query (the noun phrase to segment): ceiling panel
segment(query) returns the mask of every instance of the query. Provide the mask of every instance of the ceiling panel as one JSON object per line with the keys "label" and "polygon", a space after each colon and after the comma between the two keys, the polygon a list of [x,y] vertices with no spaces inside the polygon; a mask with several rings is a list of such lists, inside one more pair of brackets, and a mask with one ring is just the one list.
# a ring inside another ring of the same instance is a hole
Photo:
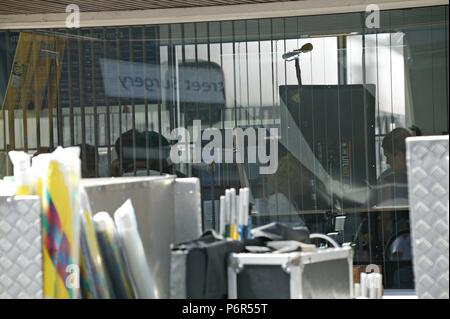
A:
{"label": "ceiling panel", "polygon": [[185,1],[177,0],[134,0],[130,1],[120,0],[33,0],[25,0],[21,1],[13,0],[1,0],[0,11],[0,15],[19,14],[27,14],[64,13],[67,5],[74,3],[79,6],[81,12],[123,11],[134,10],[162,9],[173,8],[183,8],[227,5],[250,4],[278,2],[286,2],[292,0],[201,0],[189,0]]}

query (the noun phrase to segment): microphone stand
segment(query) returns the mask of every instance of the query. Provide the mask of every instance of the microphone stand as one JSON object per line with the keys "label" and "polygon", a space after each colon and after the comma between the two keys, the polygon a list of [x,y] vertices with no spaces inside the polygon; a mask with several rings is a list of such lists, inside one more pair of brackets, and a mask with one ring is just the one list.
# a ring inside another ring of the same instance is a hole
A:
{"label": "microphone stand", "polygon": [[295,59],[295,63],[296,73],[297,78],[299,87],[301,87],[302,86],[301,73],[299,62],[299,58],[298,55]]}

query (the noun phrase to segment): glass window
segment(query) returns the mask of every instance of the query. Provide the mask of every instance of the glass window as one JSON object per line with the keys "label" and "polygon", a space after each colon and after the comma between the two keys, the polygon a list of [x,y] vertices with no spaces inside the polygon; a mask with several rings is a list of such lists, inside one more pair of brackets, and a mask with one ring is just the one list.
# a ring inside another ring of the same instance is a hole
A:
{"label": "glass window", "polygon": [[[384,270],[386,288],[407,288],[413,285],[409,231],[409,215],[404,141],[407,136],[448,134],[448,6],[434,7],[381,11],[379,28],[370,28],[365,25],[365,13],[122,27],[89,28],[71,31],[64,30],[0,31],[0,100],[3,106],[0,112],[0,176],[13,174],[6,153],[12,149],[23,149],[32,154],[49,151],[58,146],[80,145],[82,150],[83,177],[166,174],[200,177],[202,188],[203,228],[217,228],[220,196],[226,188],[250,187],[255,226],[274,221],[295,225],[306,225],[311,231],[329,234],[341,243],[350,243],[355,248],[355,265],[377,264]],[[313,50],[294,51],[309,43]]]}

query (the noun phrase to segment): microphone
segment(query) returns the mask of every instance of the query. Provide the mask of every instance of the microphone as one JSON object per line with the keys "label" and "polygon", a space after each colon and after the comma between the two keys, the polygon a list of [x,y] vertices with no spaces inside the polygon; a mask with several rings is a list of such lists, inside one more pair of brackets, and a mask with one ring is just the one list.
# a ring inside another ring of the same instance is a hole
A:
{"label": "microphone", "polygon": [[286,60],[287,59],[289,59],[298,55],[301,53],[306,53],[312,51],[313,47],[314,46],[310,43],[305,43],[301,48],[293,50],[294,51],[287,52],[282,55],[282,58]]}

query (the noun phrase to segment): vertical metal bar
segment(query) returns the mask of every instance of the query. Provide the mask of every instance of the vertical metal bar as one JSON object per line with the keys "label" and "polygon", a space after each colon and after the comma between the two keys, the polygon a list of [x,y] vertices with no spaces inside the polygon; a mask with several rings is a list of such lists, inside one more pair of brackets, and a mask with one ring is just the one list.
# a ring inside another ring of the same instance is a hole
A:
{"label": "vertical metal bar", "polygon": [[[149,143],[148,136],[149,128],[148,109],[147,92],[145,91],[144,97],[145,127],[145,134],[146,156],[146,174],[150,176],[149,165]],[[148,67],[147,61],[146,48],[147,44],[146,33],[146,27],[142,25],[142,53],[143,71],[144,79],[146,79],[147,73],[146,75],[147,65]]]}
{"label": "vertical metal bar", "polygon": [[[221,116],[222,124],[222,132],[224,132],[225,126],[225,120],[227,112],[226,113],[227,107],[226,93],[225,91],[226,87],[225,86],[225,71],[224,74],[223,82],[224,92],[223,90],[224,98],[224,106],[223,111]],[[219,46],[220,54],[220,62],[221,70],[223,67],[223,41],[222,26],[222,22],[219,22],[219,34],[220,42]],[[224,162],[222,158],[222,163],[219,165],[220,169],[220,174],[221,178],[220,185],[224,184],[223,183],[223,176],[225,176],[225,165],[221,164]],[[224,156],[223,152],[221,156]]]}
{"label": "vertical metal bar", "polygon": [[[210,188],[210,193],[212,212],[212,228],[217,229],[216,221],[215,200],[215,176],[216,164],[214,161],[211,165],[211,172],[212,176]],[[206,22],[206,35],[207,49],[208,71],[208,78],[210,86],[212,78],[211,73],[211,67],[210,62],[211,64],[210,39],[210,22]],[[212,111],[211,113],[212,103],[210,99],[209,104],[209,127],[212,127]],[[212,92],[209,92],[210,97]]]}
{"label": "vertical metal bar", "polygon": [[[198,60],[198,45],[197,28],[198,24],[196,23],[194,23],[194,51],[195,67],[197,71],[199,67]],[[198,99],[195,103],[196,111],[196,117],[194,118],[198,119],[199,117],[199,104]],[[202,229],[205,229],[205,216],[206,215],[202,214]],[[203,197],[202,199],[202,211],[205,211]]]}
{"label": "vertical metal bar", "polygon": [[[363,89],[364,111],[364,139],[365,143],[364,143],[366,163],[365,167],[366,171],[366,176],[369,176],[368,157],[369,159],[368,142],[368,138],[367,130],[368,126],[367,117],[367,98],[366,85],[367,81],[366,76],[366,39],[365,14],[361,12],[362,32],[363,30],[362,39],[362,62],[363,84]],[[372,253],[372,240],[373,242],[372,233],[372,226],[370,212],[368,214],[368,222],[369,244],[369,262],[372,263],[373,256]],[[369,192],[366,186],[366,198],[368,198]],[[367,204],[367,212],[370,209],[369,204]]]}
{"label": "vertical metal bar", "polygon": [[[53,103],[53,98],[56,88],[57,83],[56,82],[57,73],[56,60],[50,59],[48,82],[48,88],[47,103],[48,115],[49,137],[49,143],[51,148],[54,148],[54,134],[55,130],[54,125],[54,109],[55,105]],[[50,37],[47,42],[49,43],[51,42]]]}
{"label": "vertical metal bar", "polygon": [[347,50],[346,52],[347,46],[347,36],[343,35],[339,35],[337,36],[338,62],[338,84],[343,85],[347,84]]}
{"label": "vertical metal bar", "polygon": [[[430,33],[431,45],[430,50],[431,66],[430,64],[431,72],[431,84],[430,82],[431,90],[431,101],[433,117],[433,133],[437,135],[436,128],[436,117],[434,116],[435,112],[435,98],[433,90],[434,82],[434,67],[435,69],[434,53],[436,49],[435,46],[435,42],[433,29],[434,28],[430,27]],[[429,25],[432,26],[433,24],[433,7],[430,7],[430,20]]]}
{"label": "vertical metal bar", "polygon": [[173,104],[172,104],[174,112],[173,113],[174,117],[173,118],[173,124],[172,129],[179,126],[179,107],[178,107],[180,102],[178,96],[178,80],[177,76],[178,68],[178,60],[176,46],[176,39],[174,35],[176,31],[172,32],[172,27],[175,31],[176,25],[172,24],[170,29],[171,45],[171,51],[173,55],[172,57],[173,65],[174,66],[171,73],[173,82],[169,82],[173,87]]}
{"label": "vertical metal bar", "polygon": [[[261,108],[263,107],[262,86],[262,80],[261,51],[261,19],[259,19],[258,22],[258,58],[259,78],[259,95],[260,103],[259,107]],[[262,190],[263,198],[267,198],[266,195],[266,186],[267,186],[265,181],[263,181],[262,184]],[[256,138],[256,147],[262,147],[262,145],[258,145],[258,138]],[[257,126],[256,125],[256,122],[254,118],[253,120],[253,125]],[[278,160],[278,154],[276,154],[277,158]],[[248,116],[250,117],[250,111]],[[273,104],[272,106],[271,110],[272,108],[273,110]]]}
{"label": "vertical metal bar", "polygon": [[85,105],[85,99],[84,94],[85,90],[84,85],[84,73],[83,44],[82,35],[81,31],[78,31],[78,57],[79,79],[79,98],[81,121],[81,139],[82,165],[84,165],[86,161],[86,138]]}
{"label": "vertical metal bar", "polygon": [[[299,38],[301,38],[301,25],[300,21],[301,17],[297,18],[297,45],[299,48]],[[299,130],[301,131],[301,126],[302,128],[301,121],[301,116],[302,118],[301,112],[298,112],[298,116],[297,121]],[[304,196],[300,196],[301,200],[301,204],[300,202],[299,204],[300,207],[297,207],[301,210],[304,210]],[[299,174],[299,178],[302,182],[303,180],[303,170],[304,170],[301,166]],[[300,97],[300,99],[298,107],[300,107],[301,95],[301,89],[299,85],[298,88],[298,93]],[[303,183],[300,183],[300,193],[304,195]],[[339,123],[339,118],[338,121]]]}
{"label": "vertical metal bar", "polygon": [[168,60],[168,79],[166,79],[166,82],[167,90],[169,93],[169,98],[168,105],[169,109],[170,129],[174,128],[175,127],[173,110],[174,108],[173,106],[175,102],[174,94],[173,89],[171,85],[171,81],[173,74],[173,69],[175,68],[173,58],[174,60],[174,56],[172,40],[172,34],[171,25],[168,25]]}
{"label": "vertical metal bar", "polygon": [[52,86],[52,82],[57,73],[56,63],[52,63],[54,62],[50,60],[48,80],[47,97],[48,122],[49,132],[49,145],[52,150],[54,147],[54,136],[53,115],[53,103],[52,99],[53,95],[53,90],[55,90],[55,84],[54,82]]}
{"label": "vertical metal bar", "polygon": [[95,177],[99,177],[98,166],[98,158],[99,136],[99,130],[97,106],[96,95],[96,66],[95,51],[94,47],[95,43],[94,41],[98,41],[99,39],[93,40],[93,31],[91,28],[90,34],[91,38],[90,42],[91,46],[91,75],[92,97],[92,103],[94,114],[94,144],[95,152],[94,156],[95,166],[94,165],[95,173]]}
{"label": "vertical metal bar", "polygon": [[[10,31],[6,31],[5,34],[5,46],[6,64],[7,74],[9,75],[11,72],[12,66],[12,62],[10,54],[10,49],[11,51],[10,44]],[[8,150],[8,146],[9,142],[7,138],[7,128],[6,130],[8,119],[6,115],[6,110],[4,106],[4,104],[2,108],[3,130],[3,137],[5,154]],[[9,170],[10,166],[9,163],[8,156],[6,156],[6,168],[4,173],[5,175],[9,175]],[[1,175],[3,175],[3,172],[1,172]]]}
{"label": "vertical metal bar", "polygon": [[[72,67],[71,54],[72,50],[71,45],[73,43],[70,34],[68,30],[66,33],[68,35],[67,40],[67,67],[68,89],[69,111],[69,115],[70,137],[70,144],[73,145],[75,144],[75,140],[74,135],[75,137],[74,126],[74,115],[73,102],[72,79],[72,75],[71,71]],[[38,121],[37,117],[35,121]]]}
{"label": "vertical metal bar", "polygon": [[[15,109],[15,105],[12,105],[8,110],[8,129],[9,133],[8,138],[9,136],[9,142],[7,147],[7,151],[16,149],[15,148],[15,120],[14,115]],[[19,36],[19,40],[16,46],[16,53],[17,51],[17,47],[19,44],[20,38],[20,34]]]}
{"label": "vertical metal bar", "polygon": [[[220,58],[220,65],[222,69],[223,67],[223,43],[222,26],[222,22],[219,22],[219,36],[220,40],[219,44]],[[224,104],[225,102],[223,113],[221,117],[222,121],[222,129],[226,128],[225,127],[226,107],[227,107],[226,102],[226,93],[224,88]],[[223,86],[225,89],[225,74],[224,77],[223,82],[224,80]]]}
{"label": "vertical metal bar", "polygon": [[[182,55],[181,59],[182,61],[182,65],[185,65],[186,61],[186,53],[185,24],[183,24],[185,23],[181,24],[181,41]],[[186,102],[183,103],[183,98],[181,95],[183,92],[182,90],[180,93],[180,112],[184,115],[184,121],[183,126],[187,131],[187,126],[188,124],[186,120],[186,114],[187,110],[186,106]],[[189,176],[191,176],[192,168],[192,164],[190,163],[186,163],[185,166],[186,170],[189,172]],[[185,84],[180,84],[183,85]]]}
{"label": "vertical metal bar", "polygon": [[[60,56],[57,56],[56,64],[57,74],[56,85],[58,88],[56,96],[56,107],[57,115],[56,113],[57,135],[57,144],[63,146],[64,146],[64,137],[63,126],[64,128],[63,121],[64,121],[62,108],[61,95],[61,91],[62,85],[60,84],[62,76],[63,65],[65,61],[65,56],[67,48],[67,39],[63,39],[64,42],[62,51]],[[55,46],[58,41],[55,38]]]}
{"label": "vertical metal bar", "polygon": [[[275,107],[276,103],[276,96],[275,91],[278,95],[278,90],[274,88],[276,88],[277,87],[276,82],[276,77],[275,73],[276,69],[275,65],[276,61],[274,61],[274,54],[276,54],[274,46],[273,31],[273,19],[270,19],[270,34],[271,50],[270,54],[271,58],[271,62],[272,82],[272,106]],[[278,193],[278,175],[275,175],[275,193]],[[263,198],[267,198],[267,190],[264,186],[263,189]],[[281,116],[280,117],[280,130],[282,125]],[[279,109],[279,114],[281,114],[280,110]],[[281,104],[278,106],[281,107]],[[278,158],[279,154],[277,154]],[[270,187],[273,188],[273,186]]]}
{"label": "vertical metal bar", "polygon": [[434,47],[435,41],[433,36],[434,34],[433,29],[432,24],[433,26],[433,7],[430,7],[430,31],[431,47],[429,48],[430,52],[430,57],[431,63],[430,67],[431,71],[431,84],[430,82],[431,90],[431,104],[433,108],[433,133],[437,135],[436,128],[436,117],[434,116],[436,108],[434,98],[433,85],[434,87],[434,70],[435,66],[434,57],[434,51],[437,49]]}
{"label": "vertical metal bar", "polygon": [[[449,52],[448,48],[449,44],[448,42],[449,40],[448,29],[449,31],[448,22],[448,15],[449,11],[448,8],[445,8],[445,28],[444,26],[445,34],[445,53],[446,59],[445,59],[446,79],[446,85],[448,88],[449,80],[449,67],[448,63],[449,59]],[[447,112],[446,116],[447,120],[447,135],[449,131],[449,101],[448,90],[449,89],[445,90],[446,94],[447,108]]]}
{"label": "vertical metal bar", "polygon": [[[390,11],[385,14],[389,14],[389,29],[388,27],[389,33],[389,60],[390,87],[391,121],[391,131],[395,124],[394,119],[393,113],[394,114],[393,106],[392,73],[392,16]],[[396,208],[394,202],[394,218],[395,230],[395,234],[398,234],[398,212]],[[397,263],[397,271],[399,271],[400,267],[400,262],[398,258],[396,259]],[[397,284],[400,285],[400,278],[398,278]],[[395,179],[395,174],[394,176],[394,182],[393,180],[394,186],[396,182]],[[395,153],[394,145],[392,145],[392,148]],[[370,231],[370,225],[369,227],[369,233]],[[371,253],[369,250],[369,254],[371,255]],[[370,239],[369,242],[370,243]]]}
{"label": "vertical metal bar", "polygon": [[[157,106],[158,128],[158,142],[160,146],[162,143],[162,138],[161,140],[162,132],[162,114],[161,116],[162,109],[161,105],[162,101],[163,91],[163,86],[162,80],[163,78],[161,74],[161,67],[160,46],[161,42],[160,35],[160,27],[159,25],[155,31],[156,33],[156,62],[158,66],[158,73],[160,77],[161,81],[160,92],[158,101]],[[163,149],[159,148],[159,171],[161,175],[163,174],[162,157],[162,150]]]}
{"label": "vertical metal bar", "polygon": [[[27,151],[28,153],[28,126],[27,115],[28,103],[26,100],[25,103],[21,103],[23,104],[22,111],[23,134],[23,147],[26,153]],[[39,44],[35,43],[37,41],[32,40],[32,44],[30,46],[30,50],[28,54],[28,60],[27,62],[29,66],[31,59],[37,59],[39,62],[39,57],[34,57],[30,55],[32,55],[34,51],[33,49],[33,45],[37,45]],[[33,78],[35,78],[34,75]],[[50,83],[50,78],[49,81]]]}
{"label": "vertical metal bar", "polygon": [[[312,123],[312,143],[313,145],[311,146],[313,153],[315,157],[313,164],[313,175],[312,180],[314,184],[312,185],[313,187],[313,193],[314,209],[316,220],[316,224],[319,224],[320,218],[317,212],[318,207],[317,206],[317,191],[316,193],[317,186],[317,182],[318,178],[317,177],[316,164],[318,160],[317,161],[316,153],[316,149],[315,132],[316,128],[315,123],[315,114],[314,109],[315,111],[314,100],[314,91],[313,89],[311,94],[312,108],[312,117],[311,115]],[[310,61],[311,79],[311,83],[315,83],[313,81],[313,68],[312,70],[313,63],[312,58],[312,54],[310,54]]]}
{"label": "vertical metal bar", "polygon": [[[194,43],[195,61],[195,67],[198,71],[199,66],[198,61],[198,42],[197,31],[198,23],[194,23]],[[196,104],[196,119],[200,118],[199,117],[199,103],[197,99]]]}
{"label": "vertical metal bar", "polygon": [[[258,58],[259,78],[259,97],[260,103],[259,107],[262,108],[263,108],[262,86],[262,76],[261,57],[261,21],[259,18],[258,23]],[[247,73],[247,77],[248,79],[248,75]],[[248,69],[247,72],[248,74]]]}
{"label": "vertical metal bar", "polygon": [[[380,115],[380,107],[379,90],[380,92],[379,85],[379,67],[378,44],[378,31],[375,35],[375,46],[376,74],[376,112],[378,120],[377,122],[379,123]],[[386,248],[384,244],[380,246],[382,246],[382,253],[383,273],[386,273]],[[381,239],[382,243],[385,243],[384,214],[381,214],[381,234],[382,238]],[[381,149],[381,143],[377,143],[378,150],[378,154],[379,158],[376,164],[381,164],[382,160]],[[381,126],[382,125],[378,124],[378,134],[376,135],[381,135]],[[355,254],[356,257],[359,254]]]}
{"label": "vertical metal bar", "polygon": [[[172,85],[172,80],[176,81],[176,70],[177,66],[176,57],[176,52],[172,37],[172,26],[168,24],[168,50],[167,54],[168,60],[168,73],[169,77],[166,81],[167,89],[170,94],[169,100],[167,104],[169,108],[170,126],[170,130],[174,129],[176,125],[177,114],[177,104],[176,91],[174,85]],[[160,156],[160,166],[162,169],[162,159]],[[172,167],[172,173],[175,173],[175,167]],[[159,145],[161,145],[161,137],[159,137]]]}
{"label": "vertical metal bar", "polygon": [[[137,169],[136,148],[136,139],[135,112],[136,112],[135,107],[134,96],[131,96],[132,121],[132,127],[133,133],[132,137],[133,151],[133,171],[135,176],[137,176]],[[133,32],[132,34],[133,29],[132,27],[128,27],[128,44],[129,56],[129,60],[131,63],[131,74],[134,74],[133,55]]]}
{"label": "vertical metal bar", "polygon": [[[119,161],[119,175],[123,175],[123,165],[124,167],[123,158],[123,149],[122,128],[122,108],[120,95],[121,93],[121,89],[119,85],[119,96],[117,99],[118,109],[119,131],[119,155],[118,153]],[[118,70],[117,71],[119,75],[120,73],[120,67],[119,65],[121,57],[120,54],[120,29],[116,27],[116,56],[117,66]]]}
{"label": "vertical metal bar", "polygon": [[[108,172],[110,175],[111,171],[111,122],[110,124],[111,118],[110,107],[108,97],[106,92],[105,91],[104,98],[104,103],[106,107],[106,122],[105,143],[107,147],[107,162]],[[107,51],[107,45],[108,41],[107,36],[107,29],[103,27],[103,57],[105,58],[108,56]]]}
{"label": "vertical metal bar", "polygon": [[234,127],[237,127],[237,105],[236,94],[237,90],[236,71],[236,50],[235,45],[236,47],[235,35],[236,37],[235,30],[235,22],[233,19],[232,24],[232,41],[233,47],[232,45],[233,63],[233,69],[234,93]]}
{"label": "vertical metal bar", "polygon": [[[232,49],[233,71],[233,83],[234,87],[233,102],[234,102],[232,116],[233,114],[234,120],[234,127],[237,127],[237,101],[236,97],[237,93],[236,68],[236,44],[235,37],[236,39],[235,28],[235,20],[231,21],[232,29]],[[230,168],[228,164],[227,167],[227,184],[230,185]],[[234,154],[233,150],[228,150],[229,152],[233,152],[233,154]],[[225,135],[226,137],[226,132]]]}
{"label": "vertical metal bar", "polygon": [[[324,123],[324,131],[325,141],[324,146],[320,145],[321,149],[320,150],[322,158],[319,160],[322,160],[322,165],[327,172],[330,177],[330,190],[331,188],[331,181],[333,177],[332,168],[330,164],[328,148],[329,146],[328,136],[329,132],[328,128],[329,109],[329,105],[327,99],[324,104],[324,110],[325,116]],[[322,55],[323,59],[324,72],[323,73],[323,82],[326,83],[326,74],[325,69],[326,71],[325,46],[326,43],[324,37],[322,40],[324,50]],[[332,214],[334,211],[333,199],[330,203],[330,208]],[[329,195],[332,197],[332,194]],[[334,222],[333,220],[330,222]]]}
{"label": "vertical metal bar", "polygon": [[[44,96],[42,96],[41,101],[41,102],[39,105],[35,105],[35,110],[36,130],[36,145],[37,149],[39,149],[41,145],[41,109],[44,102]],[[36,81],[36,77],[34,77],[33,79],[34,83]]]}
{"label": "vertical metal bar", "polygon": [[[168,62],[169,78],[167,81],[168,89],[171,96],[171,100],[168,104],[170,109],[170,130],[172,130],[176,127],[177,123],[177,106],[176,108],[177,103],[175,83],[176,79],[176,70],[177,66],[176,55],[176,51],[175,46],[173,42],[172,29],[172,25],[168,25],[168,30],[169,41],[168,50]],[[162,143],[161,134],[159,136],[159,145],[163,144]],[[162,167],[162,157],[160,157],[160,167]],[[175,168],[173,165],[172,169],[172,173],[175,173]],[[172,80],[174,81],[172,84]],[[161,150],[161,146],[159,149]]]}
{"label": "vertical metal bar", "polygon": [[[248,115],[248,111],[250,108],[250,103],[249,94],[250,96],[249,89],[249,69],[248,65],[249,61],[248,56],[248,25],[249,21],[247,20],[245,24],[245,49],[246,69],[246,81],[247,101],[247,107],[244,113],[248,119],[247,113]],[[247,125],[249,125],[249,121],[247,121]],[[244,149],[245,151],[245,146]]]}
{"label": "vertical metal bar", "polygon": [[[288,18],[283,18],[283,25],[284,37],[283,46],[284,44],[283,52],[287,52],[287,38],[286,19]],[[288,92],[287,87],[288,83],[287,78],[287,71],[288,73],[287,67],[287,63],[285,59],[284,62],[284,73],[285,91],[285,95],[287,100],[288,95],[287,92]],[[287,184],[288,194],[284,194],[289,196],[288,197],[288,198],[291,203],[293,202],[291,188],[291,183],[290,174],[288,174],[287,179]],[[289,146],[288,139],[286,140],[287,144],[287,148],[289,151]],[[285,217],[290,220],[291,217],[289,213],[289,215]],[[287,110],[286,114],[289,114],[289,111]],[[288,103],[286,100],[286,106],[286,108]],[[286,122],[287,124],[287,120],[286,118]],[[286,212],[281,212],[284,213]]]}

